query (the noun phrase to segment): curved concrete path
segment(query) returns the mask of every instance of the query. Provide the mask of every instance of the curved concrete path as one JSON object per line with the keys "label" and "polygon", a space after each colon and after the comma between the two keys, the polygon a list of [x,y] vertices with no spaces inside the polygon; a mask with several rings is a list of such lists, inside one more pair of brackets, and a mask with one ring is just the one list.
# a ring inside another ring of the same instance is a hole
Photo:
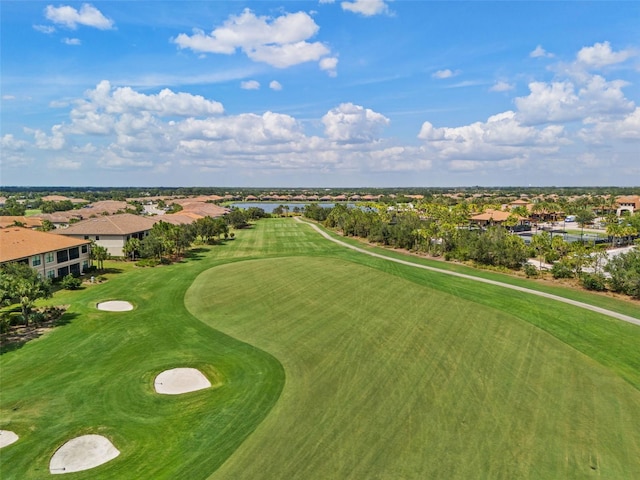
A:
{"label": "curved concrete path", "polygon": [[407,261],[386,256],[357,247],[341,241],[330,236],[316,225],[303,221],[296,217],[297,221],[309,225],[325,238],[333,242],[359,252],[378,258],[409,266],[467,279],[479,282],[498,286],[534,295],[551,299],[582,308],[606,315],[620,320],[640,326],[640,319],[599,307],[582,302],[566,298],[556,295],[527,288],[465,274],[414,263]]}

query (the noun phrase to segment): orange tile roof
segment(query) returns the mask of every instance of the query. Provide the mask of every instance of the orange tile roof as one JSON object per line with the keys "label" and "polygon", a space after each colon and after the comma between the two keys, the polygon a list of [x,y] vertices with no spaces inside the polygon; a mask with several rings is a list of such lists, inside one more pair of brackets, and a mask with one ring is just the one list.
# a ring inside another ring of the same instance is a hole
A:
{"label": "orange tile roof", "polygon": [[155,222],[151,219],[132,214],[118,214],[116,215],[100,216],[95,218],[91,218],[73,224],[66,228],[56,230],[56,233],[62,235],[125,235],[150,230],[153,226]]}
{"label": "orange tile roof", "polygon": [[4,228],[9,227],[14,225],[16,221],[20,223],[24,224],[25,227],[30,228],[38,227],[42,226],[42,220],[43,219],[31,216],[29,217],[23,216],[0,216],[0,228]]}
{"label": "orange tile roof", "polygon": [[90,241],[66,237],[46,232],[42,232],[20,227],[9,227],[11,228],[0,229],[0,263],[17,260],[39,254],[60,250],[91,243]]}

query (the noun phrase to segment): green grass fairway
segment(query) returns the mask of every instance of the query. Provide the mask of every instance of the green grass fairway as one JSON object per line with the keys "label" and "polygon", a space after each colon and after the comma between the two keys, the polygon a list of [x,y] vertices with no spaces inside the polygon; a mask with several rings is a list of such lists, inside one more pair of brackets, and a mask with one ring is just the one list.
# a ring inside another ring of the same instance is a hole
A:
{"label": "green grass fairway", "polygon": [[[151,269],[132,269],[79,292],[58,292],[51,303],[71,303],[66,324],[18,349],[0,356],[0,428],[16,431],[21,440],[0,451],[1,479],[47,479],[50,455],[69,438],[89,432],[109,436],[122,455],[97,469],[69,476],[80,479],[335,479],[606,478],[615,479],[640,478],[640,328],[583,309],[493,286],[400,265],[352,251],[323,239],[308,226],[288,219],[263,220],[226,245],[196,250],[181,264]],[[153,377],[161,371],[173,367],[199,367],[217,387],[173,398],[153,393]],[[94,308],[97,301],[129,300],[137,307],[131,312],[100,312]],[[595,304],[609,308],[612,299],[581,294]],[[619,309],[639,317],[638,307],[628,303]]]}

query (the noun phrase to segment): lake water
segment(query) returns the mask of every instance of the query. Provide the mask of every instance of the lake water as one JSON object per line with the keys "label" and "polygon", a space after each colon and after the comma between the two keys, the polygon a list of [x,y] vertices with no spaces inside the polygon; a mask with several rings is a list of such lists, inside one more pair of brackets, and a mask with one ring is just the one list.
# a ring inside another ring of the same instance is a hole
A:
{"label": "lake water", "polygon": [[[312,202],[280,202],[282,203],[274,202],[240,202],[238,203],[234,203],[229,206],[245,209],[253,207],[261,208],[267,213],[272,213],[274,209],[275,209],[281,205],[289,207],[289,212],[293,211],[294,208],[297,207],[302,210],[308,205],[312,203],[316,203],[323,208],[333,208],[336,203]],[[356,206],[350,203],[346,206],[351,207]]]}

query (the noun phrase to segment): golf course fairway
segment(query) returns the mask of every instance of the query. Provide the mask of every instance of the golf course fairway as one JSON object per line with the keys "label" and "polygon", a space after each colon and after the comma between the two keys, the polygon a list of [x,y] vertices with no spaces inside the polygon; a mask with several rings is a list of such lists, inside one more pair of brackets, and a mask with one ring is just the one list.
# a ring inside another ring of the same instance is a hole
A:
{"label": "golf course fairway", "polygon": [[[309,226],[289,219],[267,219],[240,233],[228,244],[197,249],[182,263],[150,269],[133,269],[80,292],[60,292],[49,303],[70,303],[65,324],[18,349],[1,354],[0,428],[15,431],[21,440],[0,450],[0,472],[3,479],[45,478],[51,454],[70,437],[94,433],[107,436],[122,454],[94,470],[73,474],[71,478],[307,479],[604,478],[640,478],[640,327],[552,300],[393,263],[349,250],[324,239]],[[153,392],[153,380],[159,372],[178,367],[199,369],[213,383],[211,388],[178,396],[162,396]],[[135,310],[115,313],[96,310],[98,301],[128,300]],[[571,293],[559,288],[552,291],[559,295],[576,295],[609,309],[616,304],[611,298]],[[637,317],[638,308],[631,304],[619,308]]]}

